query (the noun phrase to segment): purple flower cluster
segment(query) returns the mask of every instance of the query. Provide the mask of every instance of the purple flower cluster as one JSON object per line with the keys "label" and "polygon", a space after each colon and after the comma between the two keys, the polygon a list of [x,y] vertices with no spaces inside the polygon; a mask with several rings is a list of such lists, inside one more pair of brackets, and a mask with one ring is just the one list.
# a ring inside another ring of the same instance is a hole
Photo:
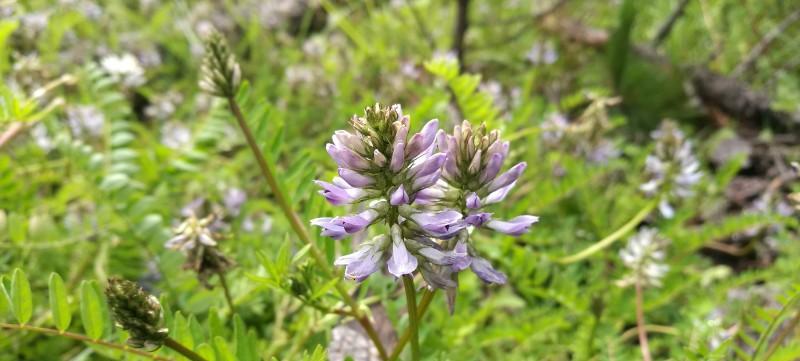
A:
{"label": "purple flower cluster", "polygon": [[396,278],[419,271],[430,286],[440,288],[455,288],[454,273],[470,267],[484,282],[505,283],[506,276],[493,269],[487,260],[481,258],[469,243],[469,231],[479,226],[516,236],[522,234],[539,219],[533,216],[520,216],[507,221],[493,219],[492,214],[483,211],[484,206],[502,201],[524,170],[525,163],[517,164],[504,173],[500,173],[503,162],[508,155],[508,143],[499,141],[499,132],[486,133],[484,125],[473,132],[468,122],[456,127],[453,136],[438,129],[438,120],[431,120],[424,125],[419,133],[409,134],[410,119],[398,105],[387,107],[376,105],[366,109],[364,117],[355,116],[350,120],[355,132],[336,131],[326,149],[339,167],[337,176],[331,182],[315,181],[323,189],[319,192],[333,205],[353,204],[360,207],[360,212],[348,216],[317,218],[310,222],[322,229],[322,235],[337,239],[365,230],[372,225],[382,223],[386,225],[386,231],[361,245],[357,251],[339,258],[334,264],[345,266],[345,276],[360,282],[385,266]]}

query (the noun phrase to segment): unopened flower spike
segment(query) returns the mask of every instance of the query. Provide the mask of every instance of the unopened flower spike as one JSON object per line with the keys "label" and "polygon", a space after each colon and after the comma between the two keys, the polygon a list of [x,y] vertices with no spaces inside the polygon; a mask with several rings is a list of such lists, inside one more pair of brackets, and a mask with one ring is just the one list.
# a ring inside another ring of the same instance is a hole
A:
{"label": "unopened flower spike", "polygon": [[230,98],[234,97],[238,90],[241,80],[241,72],[240,67],[233,54],[229,49],[224,37],[219,32],[213,32],[205,41],[206,54],[203,60],[199,85],[201,89],[213,95],[221,97]]}
{"label": "unopened flower spike", "polygon": [[660,196],[659,203],[659,212],[666,218],[673,218],[674,212],[671,201],[690,197],[693,193],[693,189],[702,177],[699,162],[693,153],[692,144],[674,122],[664,121],[659,128],[651,134],[656,143],[654,152],[647,157],[645,167],[647,181],[640,186],[640,190],[650,196]]}
{"label": "unopened flower spike", "polygon": [[168,329],[161,326],[162,322],[162,311],[160,303],[156,297],[147,293],[137,284],[127,280],[116,278],[110,278],[105,292],[111,312],[117,325],[127,331],[131,335],[127,341],[128,345],[135,348],[144,348],[151,351],[159,348],[168,336]]}

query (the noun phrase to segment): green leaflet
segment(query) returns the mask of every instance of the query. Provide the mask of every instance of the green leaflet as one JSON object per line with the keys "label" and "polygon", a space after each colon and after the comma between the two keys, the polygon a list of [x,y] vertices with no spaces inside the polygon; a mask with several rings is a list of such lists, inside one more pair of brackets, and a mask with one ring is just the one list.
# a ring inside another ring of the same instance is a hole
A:
{"label": "green leaflet", "polygon": [[105,325],[104,315],[102,311],[103,304],[102,297],[94,281],[83,281],[81,285],[80,304],[81,319],[83,323],[84,330],[88,336],[94,339],[98,339],[103,336]]}
{"label": "green leaflet", "polygon": [[67,296],[62,278],[56,273],[51,273],[49,280],[49,294],[50,306],[56,328],[62,331],[66,330],[69,326],[71,321],[71,313],[68,302]]}
{"label": "green leaflet", "polygon": [[31,319],[33,308],[33,304],[30,286],[29,282],[24,272],[20,269],[15,269],[12,277],[10,298],[14,315],[20,324],[25,324]]}

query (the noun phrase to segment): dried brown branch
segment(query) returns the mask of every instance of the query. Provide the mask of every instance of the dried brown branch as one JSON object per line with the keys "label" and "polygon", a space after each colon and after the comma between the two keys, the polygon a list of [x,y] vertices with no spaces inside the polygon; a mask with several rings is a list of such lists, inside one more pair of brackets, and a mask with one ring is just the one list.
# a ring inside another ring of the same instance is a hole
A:
{"label": "dried brown branch", "polygon": [[689,0],[681,0],[679,4],[677,5],[668,18],[662,25],[659,29],[652,41],[651,46],[657,48],[669,35],[678,19],[685,13],[685,9],[689,2]]}
{"label": "dried brown branch", "polygon": [[452,50],[455,54],[458,61],[460,71],[463,72],[464,66],[464,59],[465,45],[464,40],[469,24],[469,6],[470,0],[457,0],[457,8],[456,21],[453,36]]}
{"label": "dried brown branch", "polygon": [[763,56],[775,40],[783,33],[794,23],[800,19],[800,8],[791,13],[774,28],[766,34],[764,36],[750,51],[744,59],[731,73],[731,77],[739,77],[752,68],[760,57]]}

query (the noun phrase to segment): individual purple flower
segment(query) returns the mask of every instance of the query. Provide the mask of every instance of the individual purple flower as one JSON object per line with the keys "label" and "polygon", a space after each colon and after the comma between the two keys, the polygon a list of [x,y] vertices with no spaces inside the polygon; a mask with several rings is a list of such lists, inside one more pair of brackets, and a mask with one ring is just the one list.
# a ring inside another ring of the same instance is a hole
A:
{"label": "individual purple flower", "polygon": [[392,249],[391,256],[387,262],[388,271],[396,277],[402,277],[403,275],[410,274],[417,268],[418,260],[408,251],[399,226],[400,225],[393,225],[391,230],[392,242]]}
{"label": "individual purple flower", "polygon": [[390,204],[393,206],[397,206],[409,203],[409,198],[408,194],[405,190],[402,184],[394,191],[393,191],[390,197]]}
{"label": "individual purple flower", "polygon": [[364,194],[363,190],[356,188],[345,189],[339,186],[322,181],[315,181],[315,183],[323,188],[320,192],[332,205],[341,205],[351,203],[357,200]]}
{"label": "individual purple flower", "polygon": [[535,216],[523,215],[514,218],[508,221],[492,220],[486,223],[487,227],[500,232],[515,236],[518,236],[526,232],[533,224],[537,223],[539,218]]}
{"label": "individual purple flower", "polygon": [[494,269],[491,265],[490,262],[485,259],[478,257],[476,257],[471,259],[470,269],[482,280],[487,283],[504,284],[506,283],[507,279],[506,275],[503,273]]}
{"label": "individual purple flower", "polygon": [[428,212],[417,212],[410,215],[411,220],[412,220],[427,233],[438,238],[449,238],[462,229],[467,225],[462,221],[462,213],[452,210],[448,210],[436,213]]}
{"label": "individual purple flower", "polygon": [[367,277],[381,268],[385,262],[384,258],[386,247],[389,243],[387,235],[380,235],[365,243],[355,252],[341,257],[335,260],[334,264],[340,266],[345,266],[345,277],[360,282],[367,278]]}

